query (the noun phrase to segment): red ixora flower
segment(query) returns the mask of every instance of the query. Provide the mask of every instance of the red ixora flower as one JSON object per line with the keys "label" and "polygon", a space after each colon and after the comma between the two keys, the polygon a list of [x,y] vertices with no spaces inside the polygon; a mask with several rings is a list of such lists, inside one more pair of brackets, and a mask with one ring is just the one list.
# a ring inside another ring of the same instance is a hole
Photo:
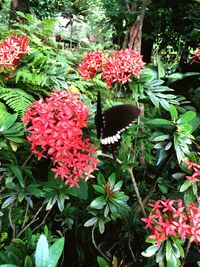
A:
{"label": "red ixora flower", "polygon": [[78,95],[66,91],[58,90],[54,90],[52,94],[47,97],[46,100],[41,99],[33,103],[27,110],[23,118],[23,122],[28,125],[27,130],[29,134],[27,138],[31,145],[32,152],[38,155],[38,159],[49,156],[53,162],[54,167],[52,169],[56,174],[56,176],[60,175],[67,185],[68,182],[72,188],[75,184],[78,188],[79,179],[84,179],[89,178],[91,172],[95,170],[98,162],[96,152],[97,148],[92,145],[89,139],[83,139],[83,133],[82,128],[87,127],[86,121],[88,118],[89,111],[87,106],[80,100]]}
{"label": "red ixora flower", "polygon": [[28,50],[29,42],[28,38],[25,36],[21,36],[13,35],[15,36],[10,36],[5,39],[0,45],[0,67],[3,68],[7,68],[15,66],[17,66],[21,58],[26,54]]}
{"label": "red ixora flower", "polygon": [[138,52],[131,49],[123,49],[119,51],[116,51],[113,55],[109,56],[103,68],[102,75],[102,77],[105,81],[108,87],[111,87],[113,83],[118,82],[122,84],[127,83],[125,82],[131,81],[131,77],[134,76],[138,78],[139,78],[141,69],[143,68],[145,64],[142,60],[142,55]]}
{"label": "red ixora flower", "polygon": [[192,63],[195,62],[196,63],[200,63],[200,47],[194,55],[192,59]]}
{"label": "red ixora flower", "polygon": [[200,198],[198,208],[193,204],[188,203],[184,206],[181,199],[174,200],[166,199],[162,199],[152,203],[147,204],[152,207],[152,209],[147,218],[142,218],[142,221],[146,223],[146,228],[149,228],[151,232],[149,237],[157,242],[157,243],[160,248],[161,243],[171,236],[173,236],[185,240],[187,237],[191,242],[195,242],[200,245]]}
{"label": "red ixora flower", "polygon": [[188,163],[188,168],[193,170],[193,174],[190,176],[186,176],[186,178],[190,181],[190,185],[191,185],[195,182],[197,182],[200,188],[200,164],[191,162]]}
{"label": "red ixora flower", "polygon": [[104,53],[100,51],[94,51],[96,52],[91,51],[84,57],[83,61],[79,64],[78,71],[80,72],[81,76],[84,80],[89,79],[90,79],[94,78],[98,71],[101,70],[102,66],[103,59],[104,57]]}

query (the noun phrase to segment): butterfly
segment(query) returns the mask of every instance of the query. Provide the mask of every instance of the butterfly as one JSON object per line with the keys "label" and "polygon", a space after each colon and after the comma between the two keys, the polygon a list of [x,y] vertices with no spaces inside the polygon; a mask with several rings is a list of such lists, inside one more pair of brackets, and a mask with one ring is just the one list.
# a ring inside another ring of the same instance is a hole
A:
{"label": "butterfly", "polygon": [[121,134],[132,124],[134,120],[138,118],[141,112],[141,110],[137,107],[133,105],[129,104],[118,105],[110,108],[103,112],[102,110],[101,103],[101,97],[99,92],[98,91],[97,102],[97,109],[95,117],[95,121],[97,133],[97,136],[100,140],[102,146],[104,150],[110,151],[113,155],[113,158],[115,158],[115,152],[121,141]]}

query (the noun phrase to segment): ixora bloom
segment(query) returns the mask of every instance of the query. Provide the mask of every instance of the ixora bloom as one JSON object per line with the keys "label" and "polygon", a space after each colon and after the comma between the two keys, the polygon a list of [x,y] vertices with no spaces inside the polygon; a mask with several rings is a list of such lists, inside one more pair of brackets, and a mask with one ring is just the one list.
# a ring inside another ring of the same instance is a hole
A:
{"label": "ixora bloom", "polygon": [[29,42],[28,38],[25,36],[21,36],[13,35],[15,36],[10,36],[5,39],[0,45],[0,67],[3,68],[7,68],[17,66],[22,57],[26,54],[28,50]]}
{"label": "ixora bloom", "polygon": [[200,164],[191,162],[188,163],[188,168],[193,170],[194,171],[192,175],[190,176],[186,176],[186,178],[190,181],[190,185],[191,185],[195,182],[198,182],[199,188],[200,186]]}
{"label": "ixora bloom", "polygon": [[200,47],[195,54],[192,59],[192,64],[193,62],[200,63]]}
{"label": "ixora bloom", "polygon": [[54,167],[52,169],[56,174],[56,176],[60,175],[67,185],[68,182],[72,188],[75,184],[78,188],[79,179],[87,179],[90,175],[91,172],[95,170],[98,162],[96,155],[96,147],[93,147],[89,139],[83,139],[83,133],[82,128],[87,127],[86,121],[89,113],[88,108],[79,98],[79,95],[60,90],[54,90],[52,94],[46,98],[46,100],[41,99],[35,102],[27,109],[23,119],[24,123],[28,125],[27,131],[29,132],[27,138],[31,145],[32,152],[38,155],[38,159],[49,156],[53,162]]}
{"label": "ixora bloom", "polygon": [[94,78],[98,71],[102,71],[101,75],[103,80],[105,80],[107,87],[111,87],[116,82],[123,84],[131,80],[132,76],[139,78],[141,71],[145,64],[142,60],[142,56],[138,52],[131,49],[124,49],[117,51],[106,59],[105,54],[99,51],[93,52],[89,52],[84,59],[79,65],[78,71],[79,71],[83,79],[90,79]]}
{"label": "ixora bloom", "polygon": [[103,59],[104,57],[104,53],[100,51],[96,51],[94,52],[90,51],[85,57],[81,63],[79,65],[78,71],[80,72],[81,76],[84,80],[89,79],[90,79],[94,78],[98,71],[101,70],[102,66]]}
{"label": "ixora bloom", "polygon": [[136,51],[134,51],[131,49],[123,49],[119,51],[116,51],[112,56],[108,57],[108,58],[105,65],[104,65],[102,73],[102,77],[105,81],[108,87],[112,86],[113,83],[118,82],[122,84],[127,83],[125,82],[131,81],[131,77],[134,76],[138,78],[139,78],[141,69],[143,68],[145,64],[142,60],[142,56]]}
{"label": "ixora bloom", "polygon": [[156,241],[159,247],[161,243],[171,236],[173,236],[185,240],[187,237],[191,242],[195,242],[200,245],[200,198],[199,201],[199,206],[197,207],[193,204],[187,204],[184,207],[181,199],[174,200],[166,199],[162,199],[152,203],[147,204],[152,207],[152,209],[147,218],[141,218],[146,224],[145,228],[149,228],[151,232],[149,238]]}

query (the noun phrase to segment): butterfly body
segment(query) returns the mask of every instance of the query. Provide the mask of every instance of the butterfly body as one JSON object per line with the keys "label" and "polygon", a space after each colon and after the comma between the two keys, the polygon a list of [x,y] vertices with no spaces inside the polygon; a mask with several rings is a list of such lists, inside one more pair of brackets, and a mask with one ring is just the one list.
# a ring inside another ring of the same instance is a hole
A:
{"label": "butterfly body", "polygon": [[140,110],[139,108],[135,106],[130,104],[118,105],[108,109],[104,112],[102,112],[100,94],[98,94],[97,105],[97,112],[95,118],[95,122],[97,130],[97,135],[100,140],[101,144],[105,150],[109,150],[114,156],[114,153],[121,141],[121,135],[133,122],[140,114]]}

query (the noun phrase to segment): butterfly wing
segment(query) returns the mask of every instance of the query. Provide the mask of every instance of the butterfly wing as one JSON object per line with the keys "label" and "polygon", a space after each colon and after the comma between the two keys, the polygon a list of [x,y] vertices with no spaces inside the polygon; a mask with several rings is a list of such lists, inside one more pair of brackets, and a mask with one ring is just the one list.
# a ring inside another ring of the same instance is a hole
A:
{"label": "butterfly wing", "polygon": [[124,104],[126,105],[118,105],[111,108],[107,110],[103,113],[103,129],[101,137],[101,141],[102,145],[107,145],[111,144],[115,145],[120,143],[121,139],[121,133],[126,130],[129,126],[140,114],[140,109],[137,107],[133,105],[129,104]]}

